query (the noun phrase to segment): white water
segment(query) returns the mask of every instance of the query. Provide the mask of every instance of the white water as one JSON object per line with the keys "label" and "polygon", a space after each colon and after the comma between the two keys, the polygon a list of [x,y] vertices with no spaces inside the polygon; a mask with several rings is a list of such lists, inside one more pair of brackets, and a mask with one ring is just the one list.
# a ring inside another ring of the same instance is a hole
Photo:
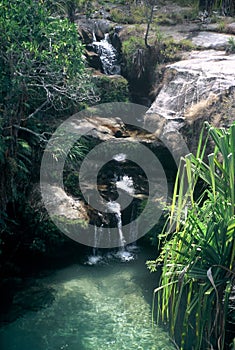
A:
{"label": "white water", "polygon": [[95,226],[94,224],[94,242],[93,251],[93,255],[88,256],[88,260],[87,260],[86,264],[91,265],[95,265],[101,261],[102,260],[102,256],[98,254],[98,250],[97,248],[100,237],[100,236],[102,233],[102,227],[97,228],[96,224]]}
{"label": "white water", "polygon": [[130,195],[134,195],[135,191],[133,183],[133,178],[126,175],[122,176],[124,177],[120,177],[120,180],[116,181],[116,185],[117,189],[121,189],[126,192],[130,194]]}
{"label": "white water", "polygon": [[127,155],[123,153],[121,153],[114,155],[113,158],[115,160],[118,162],[124,162],[126,160],[127,156]]}
{"label": "white water", "polygon": [[109,212],[114,213],[117,220],[117,226],[119,234],[120,243],[120,247],[123,249],[126,243],[123,233],[122,226],[121,209],[121,208],[120,204],[114,201],[111,201],[107,203],[107,207]]}
{"label": "white water", "polygon": [[94,32],[93,35],[93,40],[94,40],[92,44],[95,49],[96,52],[100,57],[104,73],[104,74],[111,75],[116,75],[116,74],[120,75],[121,71],[120,65],[118,63],[117,56],[117,52],[115,48],[112,45],[109,38],[109,34],[107,32],[105,35],[104,39],[100,40],[102,41],[97,41]]}

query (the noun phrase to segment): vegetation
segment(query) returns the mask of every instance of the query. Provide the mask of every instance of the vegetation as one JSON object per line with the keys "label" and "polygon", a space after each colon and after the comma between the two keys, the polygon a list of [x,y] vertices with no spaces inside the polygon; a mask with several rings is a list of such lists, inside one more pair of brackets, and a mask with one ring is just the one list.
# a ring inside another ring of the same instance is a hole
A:
{"label": "vegetation", "polygon": [[233,37],[230,37],[228,41],[228,42],[227,50],[225,50],[229,53],[235,53],[235,41]]}
{"label": "vegetation", "polygon": [[[0,78],[1,93],[0,104],[0,260],[9,267],[18,249],[28,254],[49,253],[66,239],[48,219],[45,209],[32,205],[40,198],[29,200],[29,194],[38,181],[41,156],[51,134],[61,120],[95,102],[129,101],[128,81],[124,77],[98,75],[91,77],[84,58],[84,48],[74,24],[78,12],[88,17],[97,10],[97,2],[81,0],[0,0],[0,63],[2,74]],[[231,296],[234,291],[235,223],[235,124],[229,130],[212,128],[207,123],[200,138],[196,156],[188,155],[183,159],[177,175],[170,217],[160,237],[153,236],[153,229],[148,236],[160,246],[161,253],[157,260],[148,262],[150,270],[162,269],[161,285],[155,290],[154,299],[157,304],[157,318],[160,323],[168,322],[171,335],[181,349],[224,348],[233,339],[226,338],[226,328],[229,322],[234,322],[230,313]],[[146,91],[147,97],[155,80],[156,66],[179,59],[179,51],[193,49],[192,41],[184,40],[177,43],[172,39],[167,39],[159,32],[158,23],[174,24],[197,18],[199,9],[211,13],[214,8],[224,15],[234,14],[235,10],[233,0],[191,1],[190,8],[178,13],[163,13],[154,11],[156,1],[107,1],[103,0],[101,5],[119,4],[126,7],[128,12],[113,6],[110,11],[110,18],[117,23],[138,24],[133,33],[123,42],[122,51],[127,77],[133,90]],[[89,145],[80,143],[75,144],[68,157],[64,172],[64,182],[66,190],[75,197],[80,197],[77,165],[92,146],[89,139]],[[206,148],[210,137],[214,143],[214,152],[206,157]],[[234,38],[228,40],[227,52],[235,53]],[[217,27],[221,31],[226,31],[226,22],[221,20]],[[188,6],[188,0],[177,0],[180,5]],[[64,149],[59,149],[54,158],[59,158]]]}
{"label": "vegetation", "polygon": [[76,18],[76,12],[83,13],[88,17],[89,17],[94,10],[94,1],[90,0],[43,0],[44,5],[53,13],[62,16],[67,17],[71,23],[74,23]]}
{"label": "vegetation", "polygon": [[[76,27],[67,20],[54,16],[48,3],[31,0],[14,0],[10,1],[2,0],[0,4],[0,62],[2,74],[0,78],[1,91],[0,104],[0,201],[1,246],[9,256],[14,256],[15,247],[22,246],[43,248],[45,240],[55,237],[54,230],[49,222],[47,231],[43,225],[39,215],[35,215],[35,220],[30,220],[26,226],[25,216],[31,216],[26,200],[29,191],[33,182],[37,182],[39,177],[39,168],[42,151],[50,135],[58,123],[56,119],[66,117],[97,100],[92,81],[85,67],[83,45],[79,39]],[[36,233],[33,239],[32,231]],[[36,231],[41,232],[38,237]],[[44,239],[38,240],[39,236]]]}
{"label": "vegetation", "polygon": [[100,103],[112,102],[116,101],[117,102],[127,102],[129,97],[128,83],[126,79],[121,76],[112,76],[98,75],[94,77],[95,84],[97,88],[97,91],[100,97]]}
{"label": "vegetation", "polygon": [[[235,276],[235,185],[234,181],[235,171],[235,124],[228,129],[217,129],[206,123],[201,135],[196,156],[189,154],[183,159],[177,176],[169,221],[161,236],[161,254],[157,260],[148,262],[148,266],[152,271],[162,265],[162,274],[160,286],[154,291],[158,307],[157,313],[158,321],[169,322],[170,334],[175,338],[181,349],[203,349],[208,348],[225,349],[225,330],[229,320],[229,305],[231,294],[234,288]],[[206,157],[209,162],[205,162],[205,154],[208,138],[211,138],[214,143],[214,151]],[[198,186],[200,186],[200,196],[198,192]],[[207,136],[203,135],[207,129]],[[180,331],[180,336],[176,334]]]}

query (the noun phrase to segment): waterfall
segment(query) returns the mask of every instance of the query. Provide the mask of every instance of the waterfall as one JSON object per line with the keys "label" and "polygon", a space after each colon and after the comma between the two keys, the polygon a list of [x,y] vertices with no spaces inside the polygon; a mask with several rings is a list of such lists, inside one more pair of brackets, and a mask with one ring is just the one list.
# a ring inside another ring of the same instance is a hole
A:
{"label": "waterfall", "polygon": [[136,239],[137,241],[138,233],[138,225],[137,220],[135,220],[136,213],[137,209],[137,205],[133,203],[131,212],[130,229],[130,236],[132,239],[132,244],[128,246],[128,250],[131,251],[136,250],[137,248]]}
{"label": "waterfall", "polygon": [[120,204],[114,201],[111,201],[107,203],[107,207],[110,212],[115,214],[116,219],[117,221],[117,225],[119,236],[119,240],[120,248],[123,250],[125,246],[126,243],[125,240],[123,233],[122,226],[121,207]]}
{"label": "waterfall", "polygon": [[100,40],[102,41],[97,41],[94,31],[93,33],[93,42],[92,44],[95,51],[100,57],[100,58],[102,65],[104,74],[109,75],[120,75],[121,73],[121,68],[118,62],[118,54],[117,50],[113,47],[110,41],[109,35],[110,34],[106,33],[104,39]]}
{"label": "waterfall", "polygon": [[97,248],[98,238],[97,231],[97,227],[95,224],[94,229],[94,243],[93,252],[93,256],[96,256],[97,254]]}
{"label": "waterfall", "polygon": [[96,225],[94,225],[94,244],[92,252],[92,255],[88,257],[88,262],[87,260],[86,264],[91,265],[95,265],[102,259],[101,255],[98,255],[98,248],[97,248],[100,236],[102,233],[102,226],[99,228],[98,229]]}
{"label": "waterfall", "polygon": [[[101,252],[102,256],[98,254],[99,241],[103,232],[102,226],[98,227],[95,224],[94,229],[94,238],[93,253],[90,257],[89,255],[87,264],[94,265],[102,261],[110,259],[117,258],[124,262],[130,261],[134,259],[134,251],[137,247],[135,243],[127,246],[127,244],[124,235],[121,207],[121,204],[116,201],[112,200],[110,195],[109,200],[106,204],[106,212],[112,214],[114,221],[118,234],[119,240],[118,244],[119,246],[118,251],[106,253],[107,254],[102,253]],[[117,191],[121,190],[133,198],[135,194],[135,190],[132,177],[123,173],[121,174],[117,172],[113,173],[113,177],[116,187]],[[138,232],[137,229],[138,229],[136,221],[132,223],[135,218],[136,210],[135,202],[133,206],[130,213],[130,234],[134,242],[136,241]],[[127,155],[123,153],[119,153],[115,155],[114,154],[113,159],[119,163],[126,161]],[[111,230],[109,230],[107,239],[111,242],[112,238]]]}
{"label": "waterfall", "polygon": [[111,202],[108,202],[107,206],[110,212],[114,213],[117,220],[117,225],[119,236],[119,242],[120,246],[118,252],[116,253],[116,257],[120,259],[124,262],[130,261],[134,259],[134,256],[130,252],[125,249],[126,242],[123,234],[122,225],[121,208],[120,204],[114,201],[109,201]]}
{"label": "waterfall", "polygon": [[113,159],[116,160],[118,162],[122,162],[126,161],[127,155],[123,153],[119,153],[115,155],[114,154]]}
{"label": "waterfall", "polygon": [[120,180],[116,181],[116,185],[117,189],[121,189],[131,195],[133,195],[135,191],[134,192],[133,180],[132,178],[126,175],[120,177]]}

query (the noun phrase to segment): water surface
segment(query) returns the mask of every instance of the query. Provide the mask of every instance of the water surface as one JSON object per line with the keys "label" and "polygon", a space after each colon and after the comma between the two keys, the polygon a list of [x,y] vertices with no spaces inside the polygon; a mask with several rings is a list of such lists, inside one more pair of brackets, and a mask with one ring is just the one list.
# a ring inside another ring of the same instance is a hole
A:
{"label": "water surface", "polygon": [[55,301],[48,307],[35,312],[29,312],[14,322],[3,327],[0,331],[0,344],[2,350],[56,350],[60,349],[77,350],[170,350],[174,348],[168,339],[167,333],[157,326],[152,326],[151,317],[151,304],[152,292],[155,282],[155,277],[148,272],[144,264],[147,257],[144,253],[138,252],[138,259],[126,263],[110,258],[98,265],[93,266],[85,265],[73,265],[55,272],[41,281],[46,287],[52,287],[55,291]]}

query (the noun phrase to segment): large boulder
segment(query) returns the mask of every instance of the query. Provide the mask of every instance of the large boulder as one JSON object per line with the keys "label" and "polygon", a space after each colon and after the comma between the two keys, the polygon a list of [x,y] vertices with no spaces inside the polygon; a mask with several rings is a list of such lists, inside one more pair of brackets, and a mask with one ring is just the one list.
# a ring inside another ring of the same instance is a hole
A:
{"label": "large boulder", "polygon": [[[203,116],[201,112],[210,109],[216,105],[218,107],[223,96],[230,97],[234,94],[235,82],[235,55],[227,55],[221,51],[208,50],[200,52],[192,52],[188,59],[167,66],[165,71],[164,84],[155,100],[146,115],[146,121],[156,120],[160,118],[164,119],[164,132],[180,129],[187,124],[192,124],[199,116]],[[217,127],[223,123],[221,114],[221,124],[217,119]],[[204,113],[204,121],[208,114]]]}

